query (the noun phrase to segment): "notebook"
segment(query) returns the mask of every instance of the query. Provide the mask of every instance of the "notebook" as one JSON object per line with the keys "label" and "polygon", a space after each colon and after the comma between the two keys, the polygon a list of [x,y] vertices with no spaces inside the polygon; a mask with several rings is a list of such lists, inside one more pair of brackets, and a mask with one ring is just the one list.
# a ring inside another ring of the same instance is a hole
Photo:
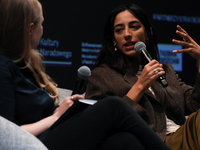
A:
{"label": "notebook", "polygon": [[81,111],[89,106],[94,105],[97,101],[98,100],[84,99],[79,99],[77,100],[76,100],[72,106],[56,121],[51,127],[50,130],[51,130],[60,124],[64,121],[71,117],[75,114]]}

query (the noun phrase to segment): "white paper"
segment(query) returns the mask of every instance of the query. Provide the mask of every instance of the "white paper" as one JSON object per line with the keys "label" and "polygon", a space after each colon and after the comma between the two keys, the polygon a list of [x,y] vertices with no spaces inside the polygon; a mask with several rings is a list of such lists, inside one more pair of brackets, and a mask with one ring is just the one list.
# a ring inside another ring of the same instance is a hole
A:
{"label": "white paper", "polygon": [[90,105],[94,105],[97,101],[98,100],[86,99],[79,99],[80,102],[85,103]]}

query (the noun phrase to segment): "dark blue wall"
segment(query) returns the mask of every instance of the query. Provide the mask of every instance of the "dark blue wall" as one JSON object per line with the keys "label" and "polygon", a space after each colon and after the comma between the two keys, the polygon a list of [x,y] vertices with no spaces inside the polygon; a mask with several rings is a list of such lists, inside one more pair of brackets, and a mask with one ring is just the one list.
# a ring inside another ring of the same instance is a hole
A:
{"label": "dark blue wall", "polygon": [[[189,34],[200,44],[200,21],[195,23],[195,22],[192,18],[200,19],[200,9],[199,11],[200,2],[192,3],[180,1],[169,0],[166,2],[159,0],[150,1],[144,0],[137,1],[129,0],[102,0],[98,1],[90,0],[75,0],[71,1],[59,0],[40,0],[43,6],[45,20],[43,25],[44,27],[44,34],[41,41],[38,46],[38,50],[45,55],[46,63],[46,72],[57,82],[59,87],[73,89],[75,82],[76,82],[77,70],[80,66],[85,65],[89,66],[92,70],[93,65],[90,64],[93,59],[93,56],[97,55],[100,46],[102,42],[103,30],[107,16],[114,7],[124,3],[134,3],[142,7],[147,14],[157,33],[158,43],[172,44],[172,38],[179,38],[175,33],[176,25],[179,24],[188,31]],[[195,76],[197,71],[196,66],[196,61],[191,58],[188,54],[183,54],[183,71],[178,73],[183,80],[188,84],[193,85],[195,80]],[[154,14],[159,15],[172,16],[171,21],[167,21],[165,17],[160,20],[153,18]],[[190,19],[189,21],[183,20],[184,17]]]}

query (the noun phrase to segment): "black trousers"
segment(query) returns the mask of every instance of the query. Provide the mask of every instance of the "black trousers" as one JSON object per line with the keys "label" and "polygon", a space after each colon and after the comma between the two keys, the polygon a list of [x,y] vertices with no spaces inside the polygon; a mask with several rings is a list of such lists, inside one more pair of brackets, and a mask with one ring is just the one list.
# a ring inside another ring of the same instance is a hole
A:
{"label": "black trousers", "polygon": [[113,150],[130,150],[141,150],[145,149],[154,150],[165,150],[169,149],[164,143],[154,132],[142,119],[125,101],[118,97],[108,97],[87,108],[81,112],[68,119],[61,124],[56,127],[52,130],[50,132],[44,143],[50,150],[61,150],[65,149],[70,150],[77,150],[81,149],[88,150],[95,150],[99,149],[106,150],[106,149]]}

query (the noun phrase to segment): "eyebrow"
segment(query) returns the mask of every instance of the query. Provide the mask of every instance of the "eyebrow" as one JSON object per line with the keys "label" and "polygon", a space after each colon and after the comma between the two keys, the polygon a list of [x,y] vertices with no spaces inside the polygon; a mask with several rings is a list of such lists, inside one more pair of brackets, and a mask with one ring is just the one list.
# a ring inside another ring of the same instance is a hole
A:
{"label": "eyebrow", "polygon": [[[128,24],[141,23],[138,21],[132,21]],[[119,26],[123,26],[123,24],[118,24],[113,27],[115,28]]]}

